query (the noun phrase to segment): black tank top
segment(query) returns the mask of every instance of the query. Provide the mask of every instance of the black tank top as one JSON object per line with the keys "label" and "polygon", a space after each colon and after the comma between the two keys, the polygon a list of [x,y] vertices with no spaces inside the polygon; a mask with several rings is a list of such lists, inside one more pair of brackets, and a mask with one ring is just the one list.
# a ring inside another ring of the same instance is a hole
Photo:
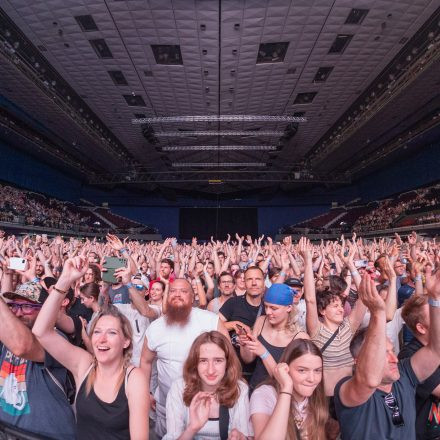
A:
{"label": "black tank top", "polygon": [[[251,390],[255,389],[258,385],[266,379],[269,375],[265,366],[263,362],[259,356],[257,356],[256,361],[256,365],[249,384]],[[265,317],[260,333],[257,338],[273,357],[276,363],[278,363],[284,351],[285,347],[281,347],[272,345],[264,339],[262,335],[262,331],[264,327],[267,317]],[[296,337],[297,333],[292,339],[292,340]]]}
{"label": "black tank top", "polygon": [[86,388],[87,376],[83,381],[78,392],[76,401],[77,434],[79,440],[130,440],[129,425],[129,411],[128,402],[125,391],[125,384],[134,367],[126,374],[126,377],[120,388],[116,398],[112,403],[103,402],[95,393],[93,387],[88,395],[86,395]]}

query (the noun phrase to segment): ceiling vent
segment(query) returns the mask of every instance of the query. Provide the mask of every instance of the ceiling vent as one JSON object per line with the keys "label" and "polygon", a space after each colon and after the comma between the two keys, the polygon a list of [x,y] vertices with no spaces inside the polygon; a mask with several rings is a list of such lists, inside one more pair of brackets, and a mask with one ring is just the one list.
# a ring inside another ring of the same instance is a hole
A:
{"label": "ceiling vent", "polygon": [[144,100],[142,96],[138,95],[134,95],[132,94],[130,95],[123,95],[124,98],[129,106],[134,106],[145,107],[146,105]]}
{"label": "ceiling vent", "polygon": [[93,15],[83,15],[79,16],[74,17],[80,27],[84,32],[96,31],[99,29],[98,28],[92,16]]}
{"label": "ceiling vent", "polygon": [[283,62],[290,42],[281,42],[279,43],[264,43],[260,44],[256,64],[270,63]]}
{"label": "ceiling vent", "polygon": [[294,104],[308,104],[312,102],[315,97],[317,93],[318,92],[308,92],[304,93],[298,93],[295,99]]}
{"label": "ceiling vent", "polygon": [[364,19],[370,10],[366,9],[352,8],[345,22],[345,24],[361,24]]}
{"label": "ceiling vent", "polygon": [[152,50],[157,64],[168,65],[183,65],[183,61],[181,53],[180,46],[178,45],[151,45]]}
{"label": "ceiling vent", "polygon": [[325,82],[332,71],[334,67],[330,66],[328,67],[320,67],[316,73],[314,78],[313,82],[317,83],[320,82]]}
{"label": "ceiling vent", "polygon": [[92,39],[94,40],[89,40],[89,42],[95,51],[98,56],[99,57],[105,59],[113,58],[113,55],[104,39]]}
{"label": "ceiling vent", "polygon": [[328,53],[343,53],[346,48],[351,40],[353,36],[354,35],[346,34],[338,34],[330,48]]}

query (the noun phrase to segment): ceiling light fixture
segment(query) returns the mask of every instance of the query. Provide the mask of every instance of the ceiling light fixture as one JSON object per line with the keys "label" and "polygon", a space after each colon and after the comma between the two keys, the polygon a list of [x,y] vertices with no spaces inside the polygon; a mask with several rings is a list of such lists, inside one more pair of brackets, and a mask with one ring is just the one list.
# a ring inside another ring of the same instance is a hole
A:
{"label": "ceiling light fixture", "polygon": [[159,117],[136,119],[132,119],[132,124],[138,124],[147,123],[151,124],[158,123],[172,123],[195,122],[270,122],[307,122],[307,117],[302,117],[283,115],[276,116],[268,115],[222,115],[218,116],[214,115],[198,115],[196,116],[179,116]]}
{"label": "ceiling light fixture", "polygon": [[277,150],[277,146],[269,145],[254,145],[256,146],[248,145],[237,145],[215,146],[198,145],[188,146],[175,146],[163,147],[162,151],[170,152],[189,151],[273,151]]}
{"label": "ceiling light fixture", "polygon": [[157,132],[156,135],[158,137],[171,137],[206,136],[258,136],[279,137],[285,133],[282,131],[258,131],[254,130],[234,131],[227,131],[210,130],[206,131],[184,131],[162,132]]}
{"label": "ceiling light fixture", "polygon": [[204,162],[196,163],[198,162],[193,163],[189,162],[174,162],[171,167],[265,167],[267,163],[257,162],[225,162],[221,163],[213,162]]}

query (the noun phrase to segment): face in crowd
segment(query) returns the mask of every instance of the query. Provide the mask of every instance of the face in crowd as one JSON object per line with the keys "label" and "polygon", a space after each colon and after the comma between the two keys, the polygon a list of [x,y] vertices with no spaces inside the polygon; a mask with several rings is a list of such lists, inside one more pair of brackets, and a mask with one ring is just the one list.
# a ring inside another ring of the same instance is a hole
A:
{"label": "face in crowd", "polygon": [[251,268],[246,271],[244,275],[245,277],[245,281],[246,293],[253,297],[257,297],[262,295],[265,290],[264,278],[263,274],[261,270],[257,268]]}
{"label": "face in crowd", "polygon": [[227,274],[220,276],[219,283],[219,289],[224,296],[229,296],[233,294],[235,287],[234,279],[231,275]]}
{"label": "face in crowd", "polygon": [[167,303],[167,311],[166,318],[169,325],[174,324],[185,325],[188,321],[191,311],[194,298],[193,290],[189,282],[185,279],[176,279],[170,286]]}

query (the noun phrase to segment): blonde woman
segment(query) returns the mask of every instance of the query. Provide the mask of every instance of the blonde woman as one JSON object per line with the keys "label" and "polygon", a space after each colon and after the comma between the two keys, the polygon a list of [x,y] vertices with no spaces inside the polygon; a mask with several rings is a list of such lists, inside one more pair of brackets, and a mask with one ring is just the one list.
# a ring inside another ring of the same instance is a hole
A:
{"label": "blonde woman", "polygon": [[78,439],[85,440],[113,439],[118,440],[127,439],[148,440],[148,402],[149,389],[145,376],[140,369],[130,365],[132,346],[132,331],[130,323],[116,308],[112,307],[98,314],[91,327],[91,342],[93,353],[72,345],[55,330],[55,322],[62,302],[69,287],[85,274],[88,266],[87,260],[81,256],[66,260],[62,273],[42,308],[33,328],[33,332],[47,352],[73,373],[77,390],[76,407]]}
{"label": "blonde woman", "polygon": [[280,359],[286,346],[293,340],[298,338],[309,339],[308,334],[296,324],[296,310],[293,305],[293,290],[288,286],[284,284],[273,284],[267,291],[264,297],[265,315],[257,318],[251,335],[241,331],[240,338],[240,351],[241,357],[245,363],[252,363],[256,358],[256,364],[255,369],[250,381],[250,388],[252,390],[269,376],[273,376],[273,370]]}

